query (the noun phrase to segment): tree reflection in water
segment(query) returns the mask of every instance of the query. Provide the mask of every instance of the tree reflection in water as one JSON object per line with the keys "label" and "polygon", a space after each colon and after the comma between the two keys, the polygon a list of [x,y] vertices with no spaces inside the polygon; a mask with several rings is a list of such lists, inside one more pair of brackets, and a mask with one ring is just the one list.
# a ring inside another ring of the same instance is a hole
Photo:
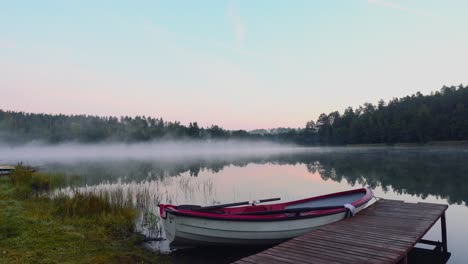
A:
{"label": "tree reflection in water", "polygon": [[48,164],[43,166],[47,171],[61,172],[69,176],[65,185],[96,185],[104,182],[111,183],[118,181],[123,182],[136,182],[161,181],[168,177],[176,177],[186,173],[195,178],[204,171],[218,173],[228,166],[243,167],[249,164],[305,165],[310,173],[319,173],[322,179],[340,182],[345,180],[352,185],[367,185],[373,188],[380,186],[384,190],[392,189],[399,194],[410,194],[425,198],[430,195],[447,199],[449,203],[468,204],[468,185],[464,184],[468,181],[468,151],[439,148],[416,148],[346,148],[328,149],[328,151],[285,155],[279,155],[260,158],[235,160],[226,159],[208,160],[191,160],[180,163],[176,161],[170,162],[147,161],[83,162],[72,164]]}

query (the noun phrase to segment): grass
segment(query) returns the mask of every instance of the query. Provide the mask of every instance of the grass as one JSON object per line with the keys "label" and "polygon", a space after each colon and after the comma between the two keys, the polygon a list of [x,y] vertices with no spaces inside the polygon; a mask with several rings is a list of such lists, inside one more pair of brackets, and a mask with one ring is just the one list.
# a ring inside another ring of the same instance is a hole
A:
{"label": "grass", "polygon": [[72,196],[61,196],[50,198],[42,194],[53,189],[54,176],[50,177],[45,174],[32,173],[20,167],[9,177],[0,177],[0,263],[169,263],[167,257],[159,256],[142,248],[143,236],[134,232],[135,220],[138,212],[129,201],[116,205],[110,203],[105,197],[94,194],[82,194],[76,193]]}

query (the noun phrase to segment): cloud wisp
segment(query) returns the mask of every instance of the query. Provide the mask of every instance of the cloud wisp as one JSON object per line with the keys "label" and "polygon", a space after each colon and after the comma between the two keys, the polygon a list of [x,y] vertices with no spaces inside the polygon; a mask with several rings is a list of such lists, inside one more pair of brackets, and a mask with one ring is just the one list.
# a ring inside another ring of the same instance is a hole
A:
{"label": "cloud wisp", "polygon": [[236,6],[231,2],[227,7],[226,12],[226,17],[232,26],[232,28],[235,40],[237,50],[238,49],[242,49],[244,45],[246,32],[246,29],[239,14],[238,13]]}
{"label": "cloud wisp", "polygon": [[368,3],[372,4],[385,8],[391,9],[410,14],[421,15],[427,16],[427,14],[419,10],[414,9],[410,8],[384,0],[367,0]]}

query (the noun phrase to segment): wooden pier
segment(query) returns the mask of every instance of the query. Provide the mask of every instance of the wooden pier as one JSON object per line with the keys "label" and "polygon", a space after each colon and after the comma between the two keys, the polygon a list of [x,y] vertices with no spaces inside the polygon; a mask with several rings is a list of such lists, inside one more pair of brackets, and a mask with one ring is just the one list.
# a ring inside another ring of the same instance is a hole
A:
{"label": "wooden pier", "polygon": [[[375,264],[386,263],[429,263],[420,258],[429,258],[432,263],[446,263],[450,255],[447,248],[447,242],[445,212],[448,206],[439,204],[423,203],[407,203],[402,201],[388,200],[381,199],[359,213],[355,216],[341,221],[320,227],[304,235],[290,240],[261,252],[234,262],[238,264],[301,263],[371,263]],[[441,222],[442,242],[422,239],[439,218]],[[414,248],[417,243],[432,245],[433,249]]]}

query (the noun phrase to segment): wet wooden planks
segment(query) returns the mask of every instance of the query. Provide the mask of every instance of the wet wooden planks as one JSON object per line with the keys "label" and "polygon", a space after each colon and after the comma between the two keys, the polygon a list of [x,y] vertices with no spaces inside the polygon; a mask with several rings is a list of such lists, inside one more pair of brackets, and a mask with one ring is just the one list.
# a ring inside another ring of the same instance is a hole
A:
{"label": "wet wooden planks", "polygon": [[[401,201],[381,199],[353,217],[345,220],[320,227],[311,232],[278,245],[254,255],[242,259],[234,263],[240,264],[269,263],[334,263],[338,264],[349,263],[396,263],[405,259],[408,253],[415,245],[442,216],[444,230],[445,228],[445,212],[448,206],[439,204],[423,203],[408,203]],[[446,249],[446,237],[445,239],[445,251]]]}

